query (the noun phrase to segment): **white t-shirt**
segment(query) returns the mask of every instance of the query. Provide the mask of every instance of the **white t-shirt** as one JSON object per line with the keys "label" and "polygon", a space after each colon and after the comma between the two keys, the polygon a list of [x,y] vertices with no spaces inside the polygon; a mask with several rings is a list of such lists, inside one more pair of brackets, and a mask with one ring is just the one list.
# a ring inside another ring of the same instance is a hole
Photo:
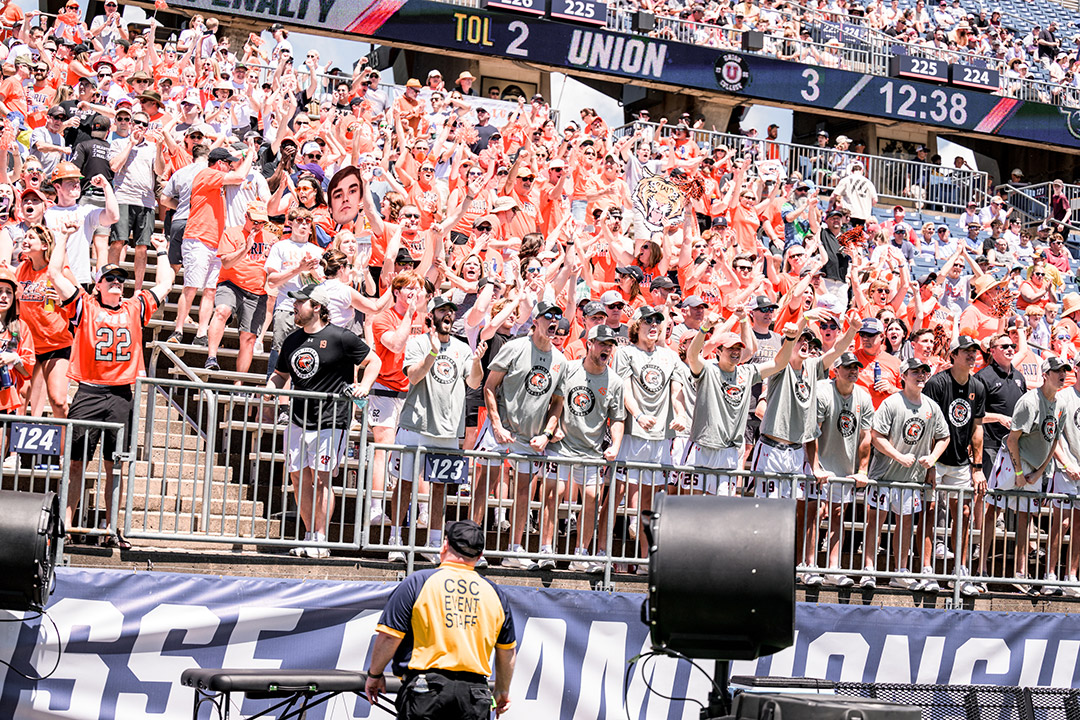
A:
{"label": "white t-shirt", "polygon": [[79,284],[86,284],[94,281],[90,259],[90,251],[94,230],[99,224],[100,217],[105,209],[87,205],[66,207],[54,206],[45,211],[44,220],[47,227],[58,237],[64,223],[74,220],[81,228],[69,237],[67,243],[67,262]]}
{"label": "white t-shirt", "polygon": [[352,305],[352,290],[350,286],[337,278],[332,278],[322,282],[322,287],[329,293],[330,299],[328,307],[331,324],[349,329],[355,318],[355,310]]}
{"label": "white t-shirt", "polygon": [[[322,250],[315,243],[299,243],[289,240],[283,240],[273,245],[267,258],[265,267],[268,274],[281,272],[282,270],[295,268],[307,257],[321,258]],[[279,288],[275,310],[282,308],[292,308],[294,301],[288,296],[289,292],[299,290],[306,284],[305,273],[301,273],[292,278]]]}

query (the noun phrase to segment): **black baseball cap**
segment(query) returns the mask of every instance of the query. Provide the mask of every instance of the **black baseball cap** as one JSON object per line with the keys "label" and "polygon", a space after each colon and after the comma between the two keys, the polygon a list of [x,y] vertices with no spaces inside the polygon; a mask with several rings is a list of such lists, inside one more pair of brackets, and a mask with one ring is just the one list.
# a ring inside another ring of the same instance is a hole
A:
{"label": "black baseball cap", "polygon": [[666,289],[670,290],[676,288],[674,283],[669,277],[662,275],[653,279],[650,284],[650,290],[662,289]]}
{"label": "black baseball cap", "polygon": [[484,532],[478,524],[470,520],[460,520],[450,523],[447,527],[445,536],[448,544],[455,552],[463,557],[471,559],[481,557],[485,546],[485,539]]}
{"label": "black baseball cap", "polygon": [[436,296],[430,301],[428,309],[430,313],[445,307],[453,308],[456,312],[458,305],[451,300],[443,296]]}
{"label": "black baseball cap", "polygon": [[130,275],[126,269],[117,264],[108,264],[103,266],[98,277],[99,280],[109,275],[122,275],[125,279],[129,279]]}
{"label": "black baseball cap", "polygon": [[980,345],[979,342],[967,335],[960,335],[952,344],[950,350],[950,355],[962,350],[973,348],[979,349]]}
{"label": "black baseball cap", "polygon": [[628,266],[617,266],[615,270],[617,274],[630,276],[640,283],[644,280],[644,274],[641,268],[637,266],[632,265]]}
{"label": "black baseball cap", "polygon": [[606,325],[598,325],[589,331],[587,339],[591,341],[600,342],[608,342],[617,343],[619,339],[618,333],[614,330]]}
{"label": "black baseball cap", "polygon": [[1069,363],[1056,356],[1051,356],[1042,361],[1041,368],[1041,372],[1045,373],[1053,371],[1062,370],[1068,371],[1072,369],[1073,366]]}
{"label": "black baseball cap", "polygon": [[410,252],[407,248],[399,248],[398,252],[395,258],[395,263],[403,265],[409,264],[410,265],[416,265],[417,261],[412,256]]}
{"label": "black baseball cap", "polygon": [[560,315],[564,314],[563,313],[562,309],[554,303],[546,301],[537,302],[535,309],[535,316],[538,317],[548,313],[554,313]]}
{"label": "black baseball cap", "polygon": [[770,309],[776,309],[780,306],[775,302],[771,300],[766,296],[762,295],[759,295],[754,298],[749,307],[750,310],[756,310],[760,311]]}
{"label": "black baseball cap", "polygon": [[847,351],[842,354],[836,364],[837,367],[846,367],[852,365],[856,365],[860,368],[865,367],[864,363],[858,359],[858,358],[853,352]]}
{"label": "black baseball cap", "polygon": [[227,150],[225,148],[217,147],[210,151],[208,158],[208,163],[212,164],[220,161],[235,162],[239,161],[239,158],[233,155]]}

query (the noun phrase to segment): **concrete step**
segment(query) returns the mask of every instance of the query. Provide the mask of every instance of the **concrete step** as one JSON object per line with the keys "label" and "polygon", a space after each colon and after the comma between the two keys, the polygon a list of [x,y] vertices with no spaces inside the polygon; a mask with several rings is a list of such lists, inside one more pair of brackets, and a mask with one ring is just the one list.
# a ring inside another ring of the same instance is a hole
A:
{"label": "concrete step", "polygon": [[[156,497],[136,496],[133,500],[133,511],[141,515],[143,510],[152,515],[160,510],[164,514],[177,514],[183,516],[202,513],[206,504],[201,496],[195,497],[188,494],[179,496],[171,495]],[[261,518],[266,516],[263,502],[236,498],[211,498],[209,503],[209,511],[211,515],[221,515],[235,517]],[[202,492],[199,487],[195,492]]]}
{"label": "concrete step", "polygon": [[[173,461],[153,461],[139,460],[135,462],[129,473],[130,479],[150,478],[156,480],[201,480],[205,477],[206,467],[205,458],[193,458],[185,462]],[[232,470],[228,466],[211,465],[211,479],[217,482],[229,482]]]}
{"label": "concrete step", "polygon": [[[201,479],[175,479],[163,480],[159,478],[138,477],[129,479],[128,485],[135,498],[171,496],[191,497],[195,496],[202,498],[204,491]],[[210,488],[210,497],[216,500],[227,499],[231,501],[237,501],[241,499],[244,488],[236,483],[212,482]]]}
{"label": "concrete step", "polygon": [[162,517],[152,513],[147,516],[132,515],[132,527],[149,531],[166,532],[177,532],[187,534],[204,534],[209,538],[222,535],[237,535],[247,538],[254,542],[263,537],[276,537],[280,532],[280,521],[257,518],[234,517],[211,514],[207,519],[207,530],[201,530],[201,517],[167,515]]}

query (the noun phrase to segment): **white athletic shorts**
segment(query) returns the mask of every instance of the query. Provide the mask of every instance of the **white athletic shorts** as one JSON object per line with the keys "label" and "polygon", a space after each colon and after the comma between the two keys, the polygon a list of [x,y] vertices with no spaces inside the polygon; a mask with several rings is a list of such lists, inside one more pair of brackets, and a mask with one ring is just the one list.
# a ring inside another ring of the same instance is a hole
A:
{"label": "white athletic shorts", "polygon": [[371,393],[368,398],[369,426],[374,427],[397,427],[404,402],[404,397],[398,397],[382,395]]}
{"label": "white athletic shorts", "polygon": [[1054,499],[1054,506],[1058,508],[1072,510],[1080,510],[1080,488],[1077,483],[1072,482],[1067,475],[1059,470],[1055,472],[1051,480],[1050,492],[1057,494],[1069,495],[1071,499]]}
{"label": "white athletic shorts", "polygon": [[[399,428],[395,437],[394,444],[399,445],[417,447],[427,450],[447,449],[456,450],[460,449],[460,441],[456,438],[439,438]],[[390,462],[390,475],[396,479],[403,479],[410,482],[414,481],[418,475],[415,467],[416,453],[412,451],[392,452]],[[419,462],[424,463],[423,454]],[[462,458],[463,463],[468,459]]]}
{"label": "white athletic shorts", "polygon": [[890,510],[897,515],[907,516],[920,513],[923,507],[923,491],[918,489],[888,487],[888,484],[870,486],[866,488],[867,505],[872,508],[886,511]]}
{"label": "white athletic shorts", "polygon": [[289,472],[299,472],[305,468],[313,468],[319,472],[333,473],[344,457],[346,432],[343,428],[326,428],[318,430],[305,430],[294,424],[290,423],[286,430],[285,442],[288,454]]}
{"label": "white athletic shorts", "polygon": [[[1003,446],[998,453],[990,473],[987,477],[987,486],[989,491],[1002,490],[1017,490],[1015,483],[1015,470],[1009,452]],[[1038,512],[1041,507],[1042,498],[1035,498],[997,495],[990,493],[986,500],[995,507],[1012,509],[1018,512]],[[1034,483],[1018,490],[1024,493],[1042,493],[1045,479],[1041,478]]]}
{"label": "white athletic shorts", "polygon": [[184,274],[184,288],[216,289],[220,270],[222,266],[220,259],[215,252],[199,240],[192,238],[186,238],[182,240],[181,255]]}
{"label": "white athletic shorts", "polygon": [[[621,462],[626,462],[671,465],[671,443],[669,439],[652,440],[624,434],[617,459]],[[619,465],[616,470],[616,477],[645,486],[661,487],[667,484],[667,474],[663,469],[649,470],[636,468],[630,469]]]}
{"label": "white athletic shorts", "polygon": [[[740,469],[743,446],[715,449],[705,448],[692,443],[688,446],[686,464],[719,471]],[[690,486],[693,490],[700,491],[706,494],[730,497],[737,495],[739,477],[718,473],[697,473],[692,474]]]}
{"label": "white athletic shorts", "polygon": [[[807,463],[804,446],[799,444],[795,445],[777,446],[759,439],[752,452],[751,467],[754,473],[812,474],[811,469]],[[807,489],[806,482],[801,480],[796,482],[793,494],[790,480],[755,478],[755,497],[778,498],[817,499],[821,496],[815,482]]]}
{"label": "white athletic shorts", "polygon": [[[486,420],[478,432],[475,449],[484,452],[504,454],[533,455],[539,455],[528,443],[522,443],[516,438],[507,444],[499,443],[495,438],[491,426],[490,420]],[[522,474],[539,472],[542,468],[542,463],[538,461],[517,461],[515,469],[517,473]],[[504,461],[499,459],[492,459],[480,457],[475,461],[478,466],[500,466]]]}

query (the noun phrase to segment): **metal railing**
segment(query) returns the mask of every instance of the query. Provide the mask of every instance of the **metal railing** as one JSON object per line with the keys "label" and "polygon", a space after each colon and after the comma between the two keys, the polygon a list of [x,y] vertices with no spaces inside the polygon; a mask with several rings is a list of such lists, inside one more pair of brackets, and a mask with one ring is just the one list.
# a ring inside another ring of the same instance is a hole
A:
{"label": "metal railing", "polygon": [[[42,493],[51,491],[57,494],[62,511],[66,512],[71,492],[72,459],[82,463],[82,482],[78,500],[72,502],[73,512],[64,522],[68,538],[78,542],[96,543],[113,533],[118,526],[118,512],[124,481],[123,464],[127,440],[123,424],[42,417],[0,414],[0,447],[4,450],[3,461],[0,465],[0,489]],[[120,454],[111,469],[106,467],[106,457],[101,447],[108,433],[116,433],[115,446]],[[130,467],[131,476],[125,480],[129,489],[142,481],[145,468],[137,465]],[[66,538],[62,537],[58,541],[62,552]]]}
{"label": "metal railing", "polygon": [[[691,128],[691,140],[699,145],[714,148],[722,146],[754,154],[758,160],[765,160],[769,146],[775,147],[780,160],[789,174],[798,171],[804,178],[812,180],[827,193],[847,172],[852,162],[858,160],[863,164],[866,176],[874,183],[880,202],[913,201],[920,210],[924,207],[934,210],[955,213],[962,212],[968,200],[988,185],[989,175],[982,171],[946,168],[933,164],[886,156],[862,154],[815,146],[810,146]],[[655,138],[672,136],[677,127],[637,121],[614,130],[615,137],[625,137],[640,129],[647,130],[646,135]]]}

